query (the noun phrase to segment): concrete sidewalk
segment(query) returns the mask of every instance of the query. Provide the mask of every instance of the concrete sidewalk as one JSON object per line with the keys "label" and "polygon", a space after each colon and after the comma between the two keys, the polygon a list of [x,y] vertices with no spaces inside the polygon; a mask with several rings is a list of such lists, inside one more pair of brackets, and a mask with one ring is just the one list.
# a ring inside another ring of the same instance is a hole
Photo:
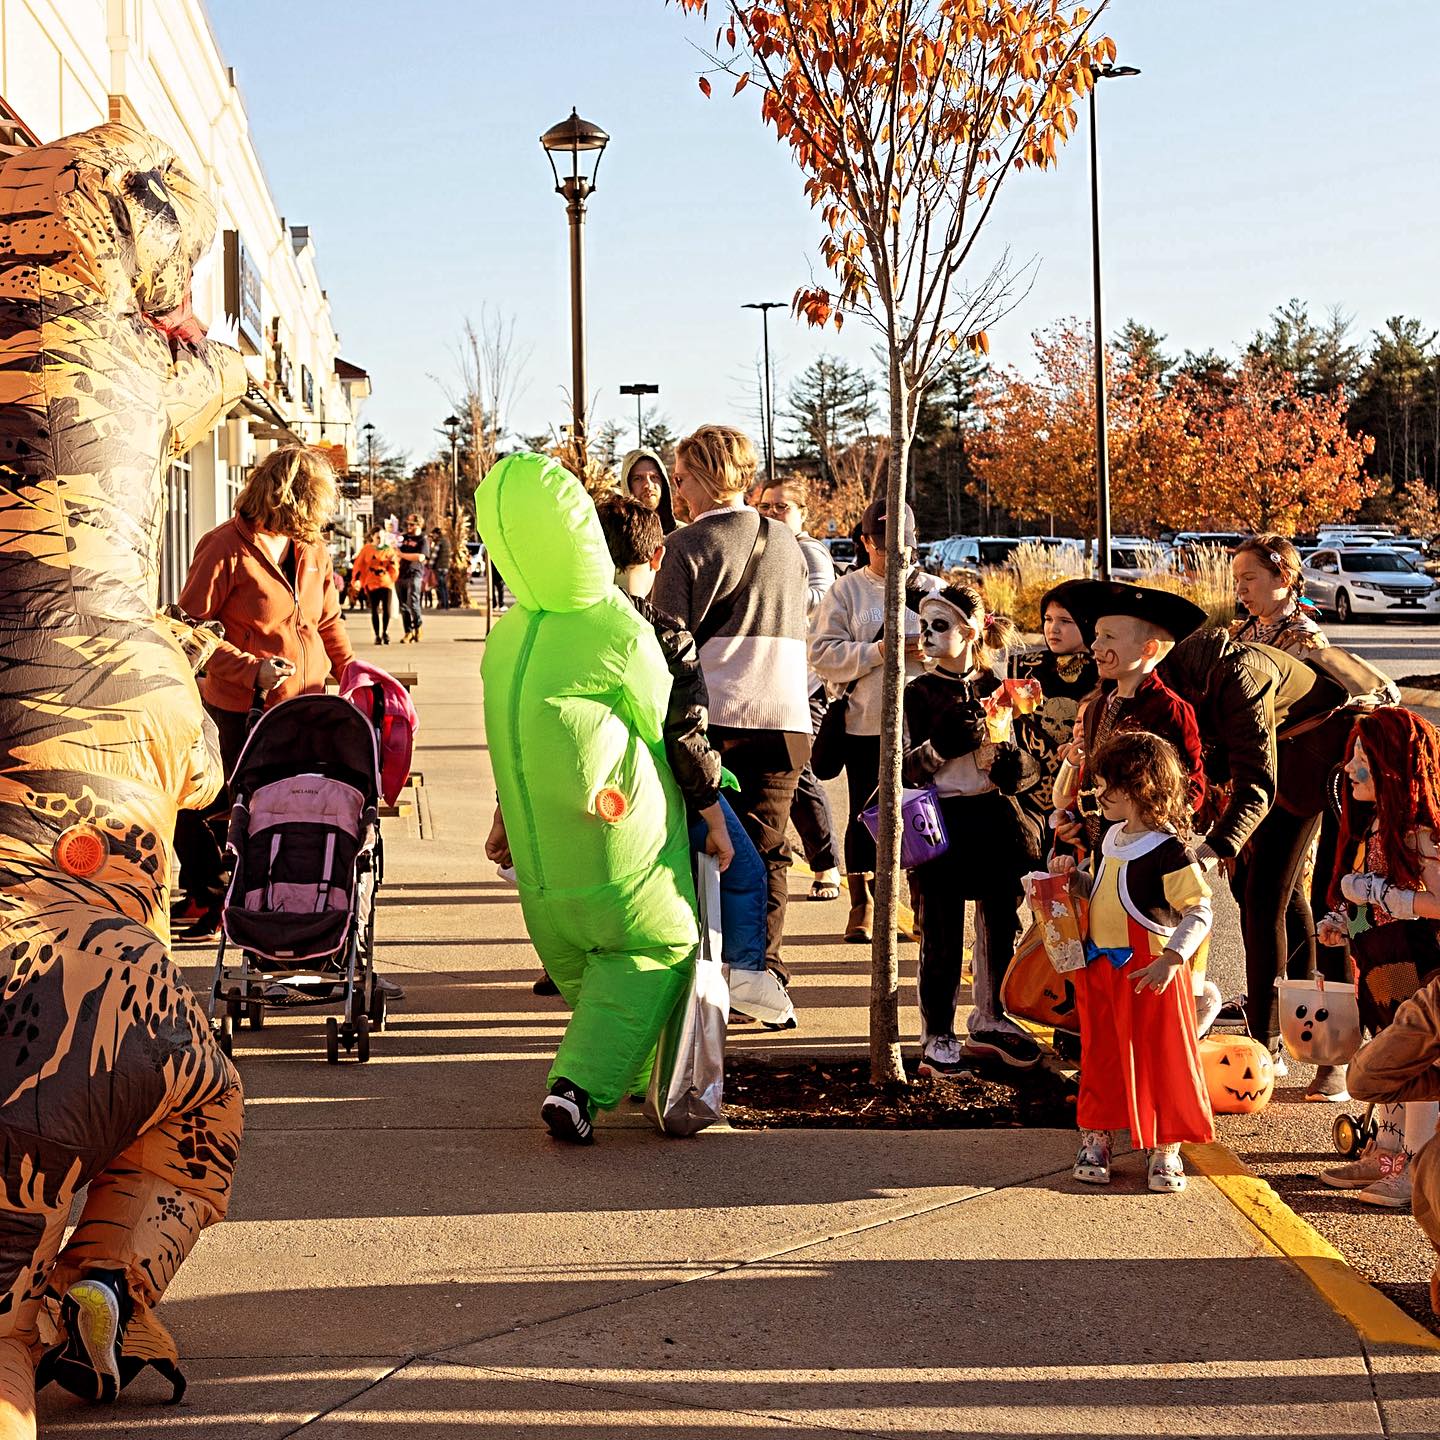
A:
{"label": "concrete sidewalk", "polygon": [[[604,1118],[593,1150],[563,1150],[547,1138],[536,1114],[565,1010],[529,991],[537,972],[516,901],[481,854],[493,799],[478,683],[484,624],[468,615],[430,618],[422,645],[379,652],[391,669],[417,668],[429,839],[415,837],[413,819],[387,822],[387,873],[379,915],[380,961],[410,992],[366,1065],[326,1066],[317,1021],[287,1018],[240,1036],[235,1054],[248,1091],[247,1131],[230,1219],[203,1237],[163,1306],[192,1378],[187,1402],[175,1409],[139,1403],[166,1388],[142,1378],[115,1408],[91,1411],[51,1392],[42,1409],[43,1435],[246,1437],[619,1437],[1039,1435],[1430,1436],[1440,1431],[1440,1352],[1364,1339],[1211,1181],[1197,1177],[1180,1198],[1148,1195],[1136,1156],[1121,1161],[1116,1185],[1098,1194],[1068,1179],[1074,1136],[1067,1132],[710,1131],[690,1142],[663,1141],[632,1110]],[[736,1044],[799,1053],[864,1043],[867,997],[866,952],[832,943],[844,914],[842,903],[794,905],[792,957],[802,1030],[743,1035]],[[191,951],[193,980],[208,984],[208,953]]]}

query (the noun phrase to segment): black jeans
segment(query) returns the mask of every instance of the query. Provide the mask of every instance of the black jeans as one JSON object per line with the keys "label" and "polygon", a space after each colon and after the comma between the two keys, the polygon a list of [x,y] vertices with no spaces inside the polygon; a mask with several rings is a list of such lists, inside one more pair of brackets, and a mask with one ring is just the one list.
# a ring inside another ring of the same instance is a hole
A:
{"label": "black jeans", "polygon": [[367,598],[375,641],[380,641],[387,636],[390,619],[390,603],[392,592],[389,588],[379,587],[368,592]]}
{"label": "black jeans", "polygon": [[1315,973],[1315,947],[1313,921],[1308,928],[1298,914],[1292,915],[1296,887],[1309,848],[1320,826],[1320,815],[1296,816],[1275,803],[1252,835],[1235,866],[1230,885],[1240,908],[1245,954],[1247,991],[1246,1020],[1253,1037],[1270,1044],[1278,1037],[1278,1012],[1275,982],[1284,975],[1305,976]]}
{"label": "black jeans", "polygon": [[[800,838],[807,862],[816,874],[838,868],[834,827],[827,794],[824,787],[807,764],[800,773],[791,810],[791,819]],[[820,689],[810,697],[813,736],[827,707],[824,690]]]}
{"label": "black jeans", "polygon": [[416,566],[402,569],[397,586],[402,621],[405,635],[420,629],[422,622],[421,606],[423,587],[423,567]]}
{"label": "black jeans", "polygon": [[711,726],[709,736],[740,785],[738,797],[732,792],[727,796],[766,866],[768,884],[766,964],[788,985],[790,975],[780,956],[788,894],[788,871],[792,858],[786,837],[786,828],[798,777],[805,762],[807,737],[776,731],[753,731]]}
{"label": "black jeans", "polygon": [[435,575],[435,589],[436,607],[447,611],[450,607],[448,575],[437,569]]}
{"label": "black jeans", "polygon": [[877,862],[875,840],[860,819],[861,812],[872,804],[878,783],[880,740],[878,736],[846,735],[844,747],[849,816],[844,835],[844,851],[845,869],[848,874],[874,874]]}
{"label": "black jeans", "polygon": [[[174,845],[179,867],[179,881],[190,898],[218,906],[224,890],[224,858],[221,838],[228,818],[229,805],[228,790],[224,790],[206,811],[182,810],[177,813]],[[222,710],[206,704],[205,708],[217,726],[223,769],[228,781],[241,752],[247,733],[247,713]]]}

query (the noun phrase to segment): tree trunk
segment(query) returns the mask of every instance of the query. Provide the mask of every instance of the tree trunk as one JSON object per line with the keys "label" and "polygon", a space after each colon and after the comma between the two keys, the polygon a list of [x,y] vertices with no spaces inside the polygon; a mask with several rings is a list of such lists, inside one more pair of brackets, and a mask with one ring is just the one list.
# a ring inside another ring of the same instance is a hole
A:
{"label": "tree trunk", "polygon": [[878,1084],[904,1080],[899,1027],[899,972],[896,928],[900,879],[902,714],[905,656],[904,591],[905,572],[901,561],[909,452],[913,435],[907,387],[893,345],[890,366],[890,445],[886,489],[885,650],[884,654],[879,779],[879,818],[873,926],[870,1025],[871,1082]]}

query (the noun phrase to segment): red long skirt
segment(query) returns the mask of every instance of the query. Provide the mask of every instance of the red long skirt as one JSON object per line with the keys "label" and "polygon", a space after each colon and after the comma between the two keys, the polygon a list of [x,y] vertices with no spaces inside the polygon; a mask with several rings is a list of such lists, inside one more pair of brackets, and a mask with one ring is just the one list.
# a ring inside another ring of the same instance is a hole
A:
{"label": "red long skirt", "polygon": [[1135,994],[1135,977],[1152,962],[1149,954],[1140,954],[1119,970],[1102,956],[1074,975],[1082,1038],[1082,1055],[1077,1115],[1080,1129],[1129,1130],[1133,1146],[1146,1149],[1179,1142],[1209,1143],[1215,1133],[1199,1055],[1189,969],[1184,966],[1161,996],[1148,989]]}

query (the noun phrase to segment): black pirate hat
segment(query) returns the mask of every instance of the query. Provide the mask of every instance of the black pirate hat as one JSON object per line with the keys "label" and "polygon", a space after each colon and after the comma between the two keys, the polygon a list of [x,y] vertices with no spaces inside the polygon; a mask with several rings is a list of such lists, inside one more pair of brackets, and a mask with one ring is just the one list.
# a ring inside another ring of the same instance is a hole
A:
{"label": "black pirate hat", "polygon": [[1177,642],[1208,624],[1207,612],[1187,599],[1173,592],[1116,581],[1077,579],[1058,585],[1041,599],[1041,616],[1052,601],[1069,610],[1089,644],[1099,619],[1109,616],[1129,616],[1146,622],[1169,634]]}

